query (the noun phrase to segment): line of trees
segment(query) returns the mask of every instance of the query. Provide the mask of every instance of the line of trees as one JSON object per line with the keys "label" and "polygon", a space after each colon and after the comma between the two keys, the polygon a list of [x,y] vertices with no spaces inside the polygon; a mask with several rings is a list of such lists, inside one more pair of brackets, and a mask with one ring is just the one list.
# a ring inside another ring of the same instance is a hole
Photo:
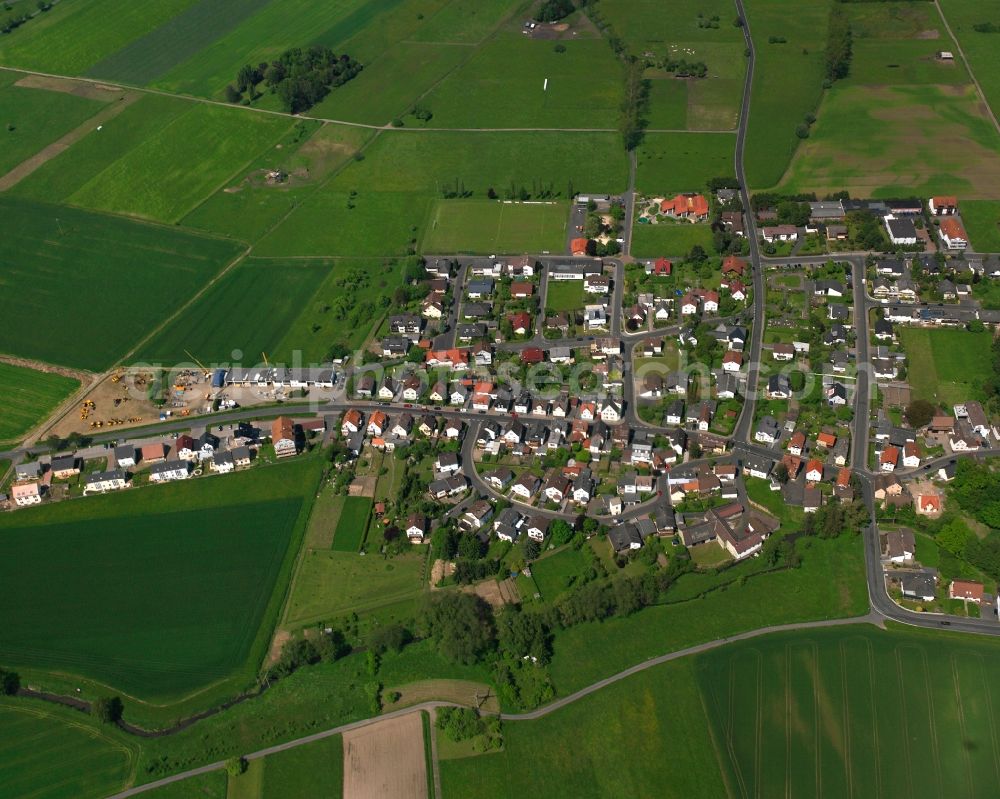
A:
{"label": "line of trees", "polygon": [[827,80],[831,82],[846,78],[849,72],[852,53],[852,32],[849,18],[842,9],[834,6],[831,10],[829,18],[826,50],[825,57]]}

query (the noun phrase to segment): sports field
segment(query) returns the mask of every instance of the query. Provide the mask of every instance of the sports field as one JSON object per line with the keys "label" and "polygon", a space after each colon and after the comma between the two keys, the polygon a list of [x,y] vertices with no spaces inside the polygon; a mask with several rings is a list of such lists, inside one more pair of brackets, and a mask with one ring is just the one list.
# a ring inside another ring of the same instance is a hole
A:
{"label": "sports field", "polygon": [[305,520],[299,518],[305,497],[313,497],[319,461],[305,458],[287,465],[260,468],[221,479],[126,490],[121,494],[56,504],[5,517],[0,523],[9,557],[0,566],[0,579],[7,588],[0,599],[0,611],[7,621],[0,632],[0,659],[9,666],[72,674],[101,683],[138,700],[170,704],[214,684],[225,685],[228,678],[241,681],[256,671],[256,663],[269,639],[271,623],[291,561],[290,542],[297,541]]}
{"label": "sports field", "polygon": [[[259,360],[262,352],[274,359],[283,359],[293,353],[278,350],[278,345],[331,271],[330,261],[290,261],[248,260],[232,269],[137,353],[134,360],[150,363],[168,363],[190,360],[185,351],[202,361],[223,363],[245,359]],[[234,356],[236,350],[243,354]]]}
{"label": "sports field", "polygon": [[348,496],[344,500],[335,531],[332,546],[333,551],[357,553],[364,539],[373,505],[371,498],[356,496]]}
{"label": "sports field", "polygon": [[697,244],[710,252],[713,240],[710,224],[684,224],[633,225],[633,235],[632,254],[638,257],[682,256],[686,254]]}
{"label": "sports field", "polygon": [[103,729],[86,717],[73,710],[49,707],[39,702],[4,698],[0,703],[0,789],[5,796],[41,799],[59,799],[73,797],[100,799],[122,788],[136,768],[137,747],[120,734]]}
{"label": "sports field", "polygon": [[977,252],[1000,252],[1000,201],[994,200],[968,200],[962,199],[960,210],[963,223],[969,235],[971,247]]}
{"label": "sports field", "polygon": [[4,388],[3,398],[0,402],[0,441],[12,441],[17,440],[47,418],[56,407],[80,387],[79,381],[59,374],[0,363],[0,383]]}
{"label": "sports field", "polygon": [[51,206],[0,197],[0,264],[6,289],[0,297],[0,316],[5,320],[0,333],[0,350],[14,355],[96,371],[108,368],[144,335],[186,301],[238,254],[238,246],[223,240],[64,207]]}
{"label": "sports field", "polygon": [[46,146],[77,127],[104,107],[104,102],[63,92],[21,87],[13,84],[22,76],[17,73],[0,73],[0,106],[3,110],[3,130],[0,139],[3,143],[0,153],[0,177]]}
{"label": "sports field", "polygon": [[698,658],[698,677],[729,791],[732,796],[902,796],[925,797],[990,795],[996,787],[1000,758],[994,720],[1000,709],[1000,696],[993,697],[991,676],[1000,661],[1000,649],[986,637],[937,636],[927,632],[879,631],[867,628],[821,630],[770,637],[725,648]]}
{"label": "sports field", "polygon": [[565,245],[569,204],[563,201],[541,204],[507,203],[485,200],[440,200],[434,203],[430,222],[422,243],[422,250],[426,252],[486,254],[499,253],[523,253],[562,252]]}
{"label": "sports field", "polygon": [[991,370],[991,332],[974,333],[963,330],[936,330],[921,328],[902,327],[898,333],[910,363],[918,366],[909,371],[908,378],[915,398],[941,402],[948,405],[980,398],[980,382]]}
{"label": "sports field", "polygon": [[[756,58],[746,145],[745,164],[747,180],[751,188],[768,188],[779,183],[800,142],[795,131],[807,113],[815,113],[821,97],[824,74],[824,45],[830,4],[824,0],[801,0],[795,4],[795,14],[788,14],[788,5],[777,0],[748,0],[745,6],[755,46]],[[771,36],[787,39],[785,43],[769,43]]]}
{"label": "sports field", "polygon": [[426,584],[423,578],[426,556],[422,549],[387,559],[374,550],[363,556],[355,551],[313,550],[302,559],[289,599],[283,626],[295,628],[321,621],[328,621],[353,613],[359,613],[405,604],[410,613],[414,612],[416,600],[420,597]]}
{"label": "sports field", "polygon": [[562,281],[548,280],[545,288],[546,310],[552,312],[582,310],[586,302],[582,280],[570,280]]}
{"label": "sports field", "polygon": [[704,191],[707,181],[716,177],[733,177],[735,173],[735,136],[724,133],[667,133],[661,134],[651,133],[646,135],[638,151],[637,174],[637,189],[648,195],[662,196],[674,193]]}

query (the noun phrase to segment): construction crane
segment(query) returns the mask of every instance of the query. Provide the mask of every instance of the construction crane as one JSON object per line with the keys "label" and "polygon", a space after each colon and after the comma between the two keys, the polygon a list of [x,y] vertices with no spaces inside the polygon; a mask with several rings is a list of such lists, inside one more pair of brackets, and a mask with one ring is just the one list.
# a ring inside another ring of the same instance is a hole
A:
{"label": "construction crane", "polygon": [[188,357],[198,365],[202,370],[206,376],[210,375],[210,371],[196,358],[189,351],[185,349],[184,351]]}

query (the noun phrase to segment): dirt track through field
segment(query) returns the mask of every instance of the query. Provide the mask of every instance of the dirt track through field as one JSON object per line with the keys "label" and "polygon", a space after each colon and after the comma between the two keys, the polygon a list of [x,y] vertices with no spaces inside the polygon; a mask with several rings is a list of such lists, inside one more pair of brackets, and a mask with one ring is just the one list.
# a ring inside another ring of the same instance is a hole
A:
{"label": "dirt track through field", "polygon": [[418,711],[376,723],[343,734],[344,764],[344,799],[427,799],[427,780],[422,717]]}
{"label": "dirt track through field", "polygon": [[[56,141],[50,144],[28,159],[20,163],[0,178],[0,191],[6,191],[27,177],[47,162],[61,154],[86,135],[115,117],[143,95],[137,92],[126,92],[120,98]],[[18,85],[22,85],[25,81],[21,81]]]}

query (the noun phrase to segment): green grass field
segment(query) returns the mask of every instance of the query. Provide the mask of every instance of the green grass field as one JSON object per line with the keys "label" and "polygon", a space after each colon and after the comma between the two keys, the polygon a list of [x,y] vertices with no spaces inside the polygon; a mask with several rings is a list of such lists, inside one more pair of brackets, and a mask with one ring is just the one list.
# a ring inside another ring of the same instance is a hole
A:
{"label": "green grass field", "polygon": [[186,301],[239,252],[230,242],[73,209],[0,198],[0,235],[4,242],[0,257],[6,290],[0,298],[0,314],[5,322],[0,338],[0,350],[14,355],[98,371],[108,368],[147,332]]}
{"label": "green grass field", "polygon": [[633,226],[633,235],[632,252],[636,257],[682,256],[689,252],[697,244],[710,251],[713,240],[710,224],[678,224],[638,225]]}
{"label": "green grass field", "polygon": [[905,327],[900,330],[900,340],[911,364],[919,364],[907,376],[915,397],[950,404],[980,398],[980,381],[988,374],[991,367],[990,332],[974,333],[962,330],[938,330]]}
{"label": "green grass field", "polygon": [[0,703],[0,787],[5,796],[43,799],[84,798],[100,799],[123,788],[136,767],[137,745],[123,740],[125,736],[104,730],[77,712],[30,701],[4,698]]}
{"label": "green grass field", "polygon": [[647,115],[648,127],[656,129],[669,129],[684,130],[687,125],[689,86],[688,82],[669,76],[655,76],[647,72],[646,76],[649,80],[649,110]]}
{"label": "green grass field", "polygon": [[198,0],[137,0],[123,5],[119,0],[93,0],[85,3],[54,4],[51,10],[28,22],[0,43],[0,64],[56,74],[76,75],[85,72],[91,65],[116,52],[133,40],[153,30]]}
{"label": "green grass field", "polygon": [[253,675],[268,638],[293,555],[289,543],[297,540],[306,520],[299,516],[305,499],[313,496],[320,461],[304,457],[295,463],[190,484],[136,488],[121,494],[55,504],[6,517],[0,524],[10,557],[0,567],[6,591],[0,601],[6,623],[0,631],[0,654],[5,664],[38,672],[70,673],[108,686],[138,700],[169,704],[205,690]]}
{"label": "green grass field", "polygon": [[269,3],[271,0],[197,0],[193,4],[163,24],[129,43],[88,68],[86,74],[100,79],[121,81],[134,84],[148,84],[212,43]]}
{"label": "green grass field", "polygon": [[553,601],[563,592],[573,585],[575,578],[582,574],[587,562],[582,550],[568,547],[559,552],[548,556],[533,563],[531,567],[532,576],[542,596],[545,601]]}
{"label": "green grass field", "polygon": [[562,252],[565,245],[569,208],[567,202],[555,202],[551,204],[530,204],[475,200],[439,200],[434,203],[430,222],[421,247],[424,252],[489,254],[496,253],[523,253]]}
{"label": "green grass field", "polygon": [[558,281],[548,280],[546,286],[546,310],[552,312],[582,310],[586,302],[583,285],[583,281],[577,280]]}
{"label": "green grass field", "polygon": [[447,127],[502,128],[531,127],[613,127],[622,97],[621,69],[607,43],[598,39],[565,41],[565,52],[556,52],[552,41],[531,39],[518,32],[500,34],[478,49],[473,57],[445,78],[421,103],[435,114],[430,124]]}
{"label": "green grass field", "polygon": [[[807,113],[815,113],[821,97],[824,74],[824,51],[829,5],[825,0],[802,0],[795,5],[795,13],[789,15],[787,5],[771,0],[750,0],[745,6],[755,46],[756,58],[745,157],[747,182],[751,188],[762,189],[779,184],[800,142],[794,131]],[[783,37],[788,41],[783,44],[770,44],[770,36]]]}
{"label": "green grass field", "polygon": [[363,556],[355,552],[314,550],[303,558],[290,595],[284,622],[286,626],[293,627],[331,620],[352,613],[363,613],[406,603],[411,613],[414,603],[426,589],[423,579],[425,556],[424,550],[410,552],[387,560],[375,551]]}
{"label": "green grass field", "polygon": [[248,166],[250,162],[275,143],[291,126],[289,119],[265,114],[249,114],[238,110],[201,104],[189,104],[188,109],[154,132],[92,178],[69,197],[71,203],[95,209],[143,217],[166,222],[176,222]]}
{"label": "green grass field", "polygon": [[[637,54],[648,50],[665,54],[666,44],[677,41],[708,42],[735,42],[742,45],[743,37],[741,29],[736,27],[732,23],[736,15],[734,7],[725,0],[675,0],[670,5],[670,14],[663,14],[663,4],[656,0],[600,0],[599,11],[603,17]],[[707,20],[719,16],[718,28],[699,27],[699,13]]]}
{"label": "green grass field", "polygon": [[343,506],[335,529],[332,547],[333,551],[357,553],[364,539],[372,511],[373,503],[369,497],[349,496],[344,499]]}
{"label": "green grass field", "polygon": [[888,633],[860,626],[775,636],[724,648],[697,658],[697,672],[715,743],[732,796],[816,795],[847,796],[872,795],[929,797],[987,795],[993,790],[1000,761],[993,720],[1000,707],[992,696],[990,675],[1000,659],[996,643],[984,637],[942,636],[894,629]]}
{"label": "green grass field", "polygon": [[224,771],[219,770],[192,777],[151,790],[146,793],[147,799],[190,799],[194,797],[198,799],[227,799],[227,788],[228,778]]}
{"label": "green grass field", "polygon": [[949,39],[910,39],[890,40],[873,38],[855,42],[852,51],[851,72],[845,83],[849,85],[956,85],[969,83],[969,75],[960,61],[945,62],[937,59],[934,55],[943,48],[953,47]]}
{"label": "green grass field", "polygon": [[337,799],[342,795],[343,783],[343,746],[342,737],[338,735],[269,756],[262,761],[263,774],[261,799],[310,799],[317,796],[332,799]]}
{"label": "green grass field", "polygon": [[[287,261],[254,260],[245,261],[230,271],[136,354],[135,360],[143,362],[169,363],[187,359],[186,350],[202,361],[223,363],[244,358],[257,360],[263,351],[276,360],[293,354],[279,349],[279,344],[330,273],[333,265],[327,261]],[[243,356],[233,356],[234,350],[239,350]]]}
{"label": "green grass field", "polygon": [[5,387],[0,414],[0,441],[12,441],[20,438],[49,416],[56,407],[79,388],[80,384],[77,380],[54,373],[35,370],[0,362],[0,383]]}
{"label": "green grass field", "polygon": [[735,136],[723,133],[715,134],[674,133],[659,134],[652,133],[646,135],[638,152],[637,177],[637,190],[652,196],[662,196],[678,192],[695,192],[704,191],[708,180],[715,177],[732,177],[735,173]]}
{"label": "green grass field", "polygon": [[970,243],[973,249],[979,252],[1000,252],[1000,201],[992,200],[968,200],[962,199],[960,209],[962,220],[970,238]]}
{"label": "green grass field", "polygon": [[[840,618],[867,613],[867,590],[864,578],[862,543],[857,537],[842,537],[834,540],[810,539],[805,544],[800,568],[749,577],[744,585],[712,593],[702,599],[647,608],[631,616],[575,626],[557,633],[554,644],[554,657],[550,670],[558,695],[565,695],[649,657],[766,624],[779,624],[818,618]],[[739,596],[740,614],[731,613],[734,596]]]}
{"label": "green grass field", "polygon": [[418,30],[412,38],[418,41],[445,42],[456,44],[478,43],[504,19],[522,4],[517,0],[480,0],[474,4],[458,3],[452,2],[442,8]]}
{"label": "green grass field", "polygon": [[0,77],[0,106],[3,110],[4,128],[0,136],[3,146],[0,150],[0,175],[6,174],[11,169],[29,158],[49,144],[76,128],[106,105],[100,101],[62,92],[20,87],[12,84],[22,76],[16,73],[3,73]]}
{"label": "green grass field", "polygon": [[997,34],[975,32],[972,27],[976,24],[987,22],[997,23],[996,10],[991,4],[985,4],[978,0],[941,0],[940,7],[961,47],[994,113],[1000,113],[1000,65],[996,60]]}
{"label": "green grass field", "polygon": [[503,752],[441,760],[439,765],[444,796],[511,797],[535,794],[552,799],[563,797],[674,797],[688,799],[716,799],[726,794],[691,660],[670,663],[611,686],[540,719],[505,723]]}

